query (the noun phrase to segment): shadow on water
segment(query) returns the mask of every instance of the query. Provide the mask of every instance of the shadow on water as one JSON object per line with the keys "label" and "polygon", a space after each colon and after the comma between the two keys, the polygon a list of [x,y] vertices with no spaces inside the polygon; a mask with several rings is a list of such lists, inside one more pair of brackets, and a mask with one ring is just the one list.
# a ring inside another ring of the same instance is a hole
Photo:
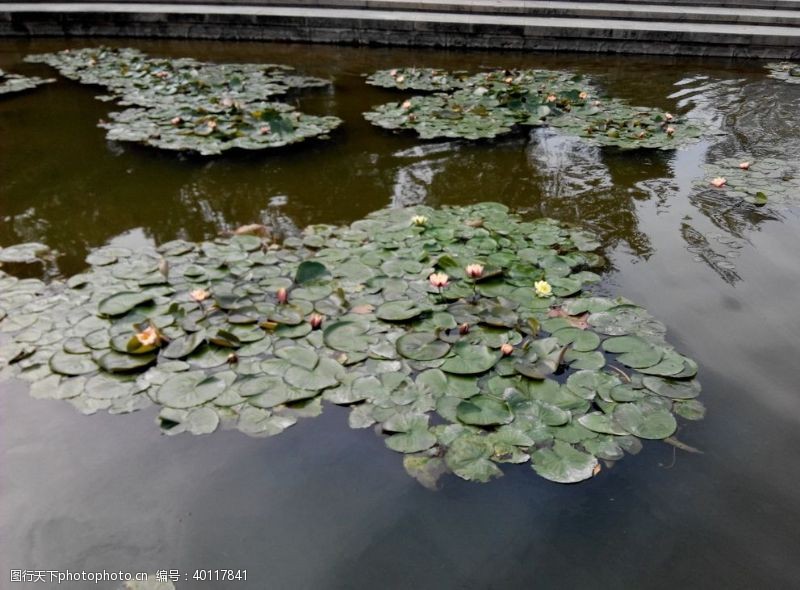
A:
{"label": "shadow on water", "polygon": [[[695,185],[706,162],[739,155],[788,157],[800,153],[800,89],[765,78],[760,62],[663,58],[468,52],[136,40],[130,44],[157,55],[182,55],[212,60],[286,63],[334,81],[333,90],[311,90],[287,98],[307,112],[337,114],[346,124],[330,138],[274,153],[237,153],[210,160],[109,143],[95,123],[115,107],[92,99],[98,90],[63,81],[0,102],[0,244],[40,240],[59,250],[58,269],[66,275],[81,271],[88,250],[107,243],[133,246],[178,238],[204,239],[254,221],[271,221],[291,230],[311,223],[348,223],[380,207],[423,203],[441,205],[497,200],[525,213],[580,223],[599,232],[611,260],[608,287],[641,303],[670,327],[669,340],[700,363],[708,416],[703,422],[682,424],[679,438],[705,452],[694,456],[655,442],[581,486],[557,486],[534,476],[526,466],[506,470],[506,477],[487,485],[469,484],[448,476],[439,492],[426,491],[404,473],[400,459],[373,433],[348,429],[345,410],[333,407],[267,441],[227,431],[208,436],[159,437],[153,412],[83,418],[66,404],[30,399],[21,383],[0,385],[1,522],[0,557],[5,581],[10,568],[145,571],[179,569],[190,576],[176,587],[323,589],[406,588],[791,588],[800,580],[800,508],[795,450],[800,443],[800,405],[796,385],[796,308],[798,228],[796,209],[733,207]],[[361,73],[400,64],[476,70],[486,66],[568,68],[593,76],[613,95],[702,119],[718,134],[679,152],[618,152],[598,149],[542,128],[486,143],[424,141],[371,128],[360,113],[402,95],[364,86]],[[47,67],[21,63],[24,54],[99,44],[95,39],[0,41],[0,67],[13,72],[47,74]],[[190,580],[197,568],[248,569],[248,582],[217,585]]]}

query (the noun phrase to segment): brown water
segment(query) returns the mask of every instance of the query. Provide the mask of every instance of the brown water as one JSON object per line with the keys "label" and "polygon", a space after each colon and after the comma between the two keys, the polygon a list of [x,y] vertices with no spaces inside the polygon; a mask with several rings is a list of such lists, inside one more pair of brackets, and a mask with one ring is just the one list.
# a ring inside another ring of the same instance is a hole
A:
{"label": "brown water", "polygon": [[[346,123],[329,141],[311,142],[283,152],[235,154],[207,160],[107,142],[95,123],[115,107],[92,99],[98,90],[64,80],[0,102],[0,245],[37,240],[61,252],[50,274],[79,272],[89,249],[108,243],[136,245],[178,238],[203,239],[242,224],[264,220],[299,227],[316,222],[350,222],[377,208],[424,202],[433,205],[498,200],[524,212],[583,223],[601,235],[613,264],[603,288],[636,300],[669,326],[669,340],[700,363],[707,419],[682,425],[678,437],[705,454],[687,454],[658,442],[583,485],[563,486],[546,482],[524,467],[506,469],[506,476],[485,486],[448,478],[439,492],[424,490],[403,472],[400,456],[387,450],[379,436],[347,428],[346,411],[334,407],[272,439],[252,439],[235,432],[169,438],[159,435],[153,412],[85,418],[63,403],[29,399],[22,384],[0,384],[0,570],[0,588],[55,587],[47,584],[10,584],[9,570],[179,570],[190,577],[176,588],[341,589],[800,588],[800,387],[797,305],[800,220],[797,208],[761,209],[734,207],[694,193],[692,185],[704,162],[743,152],[756,157],[800,158],[800,88],[766,78],[761,62],[347,48],[262,44],[143,42],[125,43],[156,55],[193,57],[217,61],[278,62],[334,80],[333,89],[304,93],[297,103],[308,113],[338,115]],[[566,68],[594,76],[613,96],[694,116],[710,124],[710,138],[679,152],[629,153],[602,151],[543,130],[486,143],[426,142],[372,128],[359,113],[398,95],[363,85],[362,73],[403,64],[473,70],[483,66]],[[96,40],[0,41],[0,67],[13,72],[52,75],[46,67],[21,63],[24,54],[97,44]],[[194,569],[247,569],[247,582],[193,582]]]}

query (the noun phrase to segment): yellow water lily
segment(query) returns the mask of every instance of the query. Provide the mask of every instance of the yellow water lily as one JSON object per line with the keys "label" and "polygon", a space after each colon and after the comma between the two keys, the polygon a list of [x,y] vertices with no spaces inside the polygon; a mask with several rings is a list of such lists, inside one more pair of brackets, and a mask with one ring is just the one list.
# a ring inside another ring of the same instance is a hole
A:
{"label": "yellow water lily", "polygon": [[547,281],[541,280],[534,283],[535,292],[538,297],[548,297],[552,295],[552,287]]}

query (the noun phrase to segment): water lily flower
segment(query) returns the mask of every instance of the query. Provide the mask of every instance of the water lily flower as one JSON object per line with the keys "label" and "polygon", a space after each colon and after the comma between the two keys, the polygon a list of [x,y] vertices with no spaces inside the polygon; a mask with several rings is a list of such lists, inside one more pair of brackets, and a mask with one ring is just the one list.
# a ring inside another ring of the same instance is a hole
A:
{"label": "water lily flower", "polygon": [[213,130],[214,129],[217,127],[217,123],[216,120],[212,119],[207,122],[207,126],[211,129]]}
{"label": "water lily flower", "polygon": [[193,300],[197,302],[201,302],[210,297],[211,293],[204,289],[197,289],[190,292],[190,296]]}
{"label": "water lily flower", "polygon": [[509,83],[513,82],[513,78],[510,76],[509,76],[505,78],[504,81],[507,84],[511,84]]}
{"label": "water lily flower", "polygon": [[668,126],[665,131],[670,136],[674,134],[675,130],[676,129],[671,126]]}
{"label": "water lily flower", "polygon": [[321,314],[313,313],[309,319],[309,323],[314,330],[318,329],[322,325],[324,318]]}
{"label": "water lily flower", "polygon": [[288,301],[288,293],[286,289],[282,287],[278,289],[277,294],[277,299],[280,304],[286,304]]}
{"label": "water lily flower", "polygon": [[396,81],[399,83],[401,83],[403,82],[405,78],[403,75],[400,75],[396,77]]}
{"label": "water lily flower", "polygon": [[390,76],[395,77],[397,76],[397,70],[395,69],[393,69],[389,71]]}
{"label": "water lily flower", "polygon": [[547,281],[541,280],[535,282],[534,285],[536,295],[540,297],[547,297],[551,296],[552,292],[552,287]]}
{"label": "water lily flower", "polygon": [[477,263],[466,265],[466,272],[469,277],[475,279],[479,278],[483,275],[484,267],[483,265]]}
{"label": "water lily flower", "polygon": [[748,161],[744,162],[742,162],[739,164],[739,168],[743,170],[748,170],[750,167],[750,162]]}
{"label": "water lily flower", "polygon": [[421,215],[416,215],[411,218],[411,220],[413,225],[419,226],[423,226],[427,224],[428,220],[427,216]]}
{"label": "water lily flower", "polygon": [[470,327],[469,323],[464,322],[466,323],[463,323],[458,326],[459,334],[464,335],[468,334],[470,331]]}
{"label": "water lily flower", "polygon": [[432,286],[436,288],[441,289],[445,287],[449,284],[449,276],[444,273],[434,273],[429,276],[429,281]]}
{"label": "water lily flower", "polygon": [[411,108],[412,104],[410,100],[406,100],[401,104],[401,108],[406,109],[406,110],[410,108]]}
{"label": "water lily flower", "polygon": [[172,125],[178,125],[182,120],[180,116],[176,116],[170,121]]}
{"label": "water lily flower", "polygon": [[549,102],[554,102],[557,100],[557,96],[553,94],[551,94],[547,96],[546,101]]}
{"label": "water lily flower", "polygon": [[723,177],[715,177],[711,182],[712,185],[718,188],[722,187],[726,184],[727,180]]}
{"label": "water lily flower", "polygon": [[500,349],[503,356],[508,356],[512,354],[514,349],[512,345],[508,343],[504,343],[501,347]]}
{"label": "water lily flower", "polygon": [[664,115],[665,120],[668,121],[673,121],[674,117],[671,113],[667,112]]}
{"label": "water lily flower", "polygon": [[154,326],[151,325],[144,330],[135,334],[136,338],[142,346],[152,346],[157,345],[160,341],[160,336],[157,330]]}
{"label": "water lily flower", "polygon": [[585,100],[587,99],[589,95],[586,91],[583,91],[579,93],[579,97],[581,100]]}
{"label": "water lily flower", "polygon": [[592,103],[592,105],[597,107],[601,106],[602,102],[598,100],[594,100]]}
{"label": "water lily flower", "polygon": [[271,130],[269,126],[261,126],[259,130],[259,133],[263,135],[271,133]]}

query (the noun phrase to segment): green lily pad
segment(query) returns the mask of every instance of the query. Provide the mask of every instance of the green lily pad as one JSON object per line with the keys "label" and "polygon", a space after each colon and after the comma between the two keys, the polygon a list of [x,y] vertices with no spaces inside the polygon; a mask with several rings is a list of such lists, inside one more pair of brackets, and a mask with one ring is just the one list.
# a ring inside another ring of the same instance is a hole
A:
{"label": "green lily pad", "polygon": [[456,409],[458,420],[466,424],[483,426],[507,424],[513,420],[514,416],[506,403],[489,396],[477,395],[461,402]]}
{"label": "green lily pad", "polygon": [[191,371],[174,375],[165,381],[158,389],[155,395],[157,402],[168,407],[182,409],[195,407],[212,400],[222,393],[226,387],[226,383],[222,380],[212,376],[208,376],[203,372]]}
{"label": "green lily pad", "polygon": [[440,358],[446,355],[450,349],[450,344],[439,340],[435,334],[428,332],[415,332],[403,335],[398,339],[396,344],[398,353],[405,357],[413,360],[424,361],[432,360]]}
{"label": "green lily pad", "polygon": [[590,478],[594,475],[594,471],[598,464],[596,457],[590,454],[582,452],[565,442],[556,440],[552,449],[540,449],[531,454],[532,467],[540,476],[557,483],[576,483]]}
{"label": "green lily pad", "polygon": [[613,414],[614,419],[621,427],[637,437],[647,439],[663,439],[672,435],[678,426],[673,415],[668,410],[653,410],[639,406],[634,403],[625,403],[616,407]]}
{"label": "green lily pad", "polygon": [[72,354],[65,352],[56,352],[50,359],[50,367],[53,372],[63,375],[70,376],[78,376],[93,372],[99,369],[97,365],[88,354]]}
{"label": "green lily pad", "polygon": [[493,455],[493,449],[489,443],[480,437],[466,435],[455,439],[449,447],[445,455],[445,463],[452,472],[463,479],[471,481],[486,482],[503,474],[500,470],[489,458]]}
{"label": "green lily pad", "polygon": [[482,345],[472,345],[462,342],[458,342],[453,346],[452,351],[453,356],[449,357],[441,367],[441,371],[462,375],[468,375],[484,373],[493,367],[500,358],[500,355],[487,347]]}
{"label": "green lily pad", "polygon": [[153,300],[152,294],[145,292],[121,292],[110,296],[100,301],[98,305],[98,312],[103,315],[110,316],[117,316],[125,314],[138,306]]}

